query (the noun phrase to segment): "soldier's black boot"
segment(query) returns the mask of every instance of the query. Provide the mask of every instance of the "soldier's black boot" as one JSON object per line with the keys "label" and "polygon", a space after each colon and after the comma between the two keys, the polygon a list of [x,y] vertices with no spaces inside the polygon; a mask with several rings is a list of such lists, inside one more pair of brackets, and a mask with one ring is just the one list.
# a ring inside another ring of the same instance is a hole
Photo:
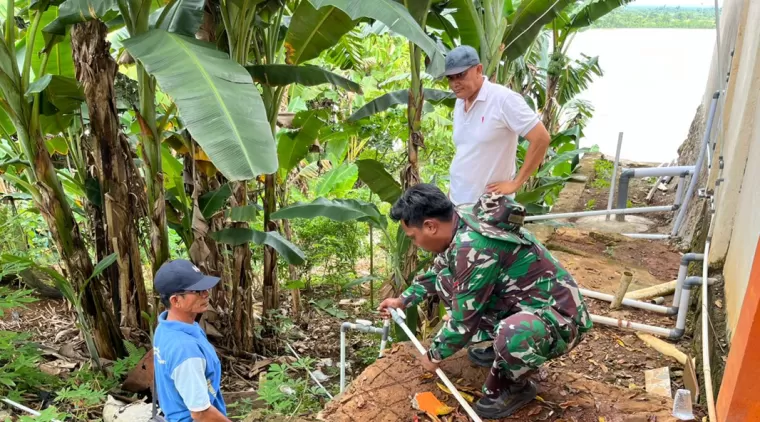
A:
{"label": "soldier's black boot", "polygon": [[484,419],[499,419],[507,417],[513,414],[532,401],[537,395],[537,390],[535,384],[528,379],[510,383],[498,393],[498,396],[484,396],[476,402],[474,410],[478,415]]}
{"label": "soldier's black boot", "polygon": [[495,351],[492,345],[486,346],[473,346],[468,349],[468,356],[471,362],[472,362],[476,365],[484,367],[491,367],[495,359]]}

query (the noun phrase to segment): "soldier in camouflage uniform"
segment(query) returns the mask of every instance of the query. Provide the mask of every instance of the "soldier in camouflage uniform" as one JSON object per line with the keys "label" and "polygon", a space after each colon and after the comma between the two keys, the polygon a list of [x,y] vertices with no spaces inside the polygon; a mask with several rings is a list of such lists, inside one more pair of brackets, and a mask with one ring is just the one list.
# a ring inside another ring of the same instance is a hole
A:
{"label": "soldier in camouflage uniform", "polygon": [[566,353],[579,343],[582,337],[592,326],[586,305],[573,278],[538,240],[522,226],[525,211],[523,207],[507,196],[492,194],[483,195],[477,203],[456,208],[438,188],[432,185],[421,184],[408,189],[393,206],[391,217],[402,224],[403,229],[417,246],[438,254],[431,270],[418,276],[410,287],[398,298],[385,299],[379,308],[385,315],[388,307],[404,308],[417,305],[427,296],[437,294],[448,312],[448,319],[436,336],[426,356],[421,356],[421,365],[434,372],[438,363],[469,344],[493,340],[493,345],[486,347],[471,346],[467,354],[475,364],[492,368],[483,387],[484,396],[476,404],[475,411],[484,418],[495,419],[508,416],[535,398],[537,389],[527,376],[545,362]]}

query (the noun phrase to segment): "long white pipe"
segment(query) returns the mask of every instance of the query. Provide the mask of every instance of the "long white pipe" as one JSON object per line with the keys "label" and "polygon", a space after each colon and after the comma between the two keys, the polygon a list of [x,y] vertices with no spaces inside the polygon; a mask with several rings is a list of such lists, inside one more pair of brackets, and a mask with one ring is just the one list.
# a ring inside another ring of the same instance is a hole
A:
{"label": "long white pipe", "polygon": [[667,234],[663,234],[641,233],[622,233],[622,235],[628,237],[637,239],[656,240],[663,240],[670,239],[671,235]]}
{"label": "long white pipe", "polygon": [[692,174],[694,171],[694,166],[674,166],[672,167],[652,167],[642,168],[624,169],[632,171],[632,177],[641,178],[663,176],[682,176],[685,174]]}
{"label": "long white pipe", "polygon": [[580,217],[593,216],[623,214],[636,214],[656,212],[665,212],[674,210],[674,206],[655,206],[651,207],[646,207],[630,208],[606,210],[587,211],[537,215],[529,216],[525,217],[524,222],[532,221]]}
{"label": "long white pipe", "polygon": [[[23,405],[6,398],[3,398],[2,401],[7,404],[18,409],[26,412],[36,417],[40,417],[41,413],[27,407]],[[62,422],[56,419],[52,419],[53,422]]]}
{"label": "long white pipe", "polygon": [[594,323],[616,327],[630,329],[640,331],[665,337],[669,337],[671,333],[670,329],[638,323],[620,319],[616,319],[599,315],[591,314],[591,318]]}
{"label": "long white pipe", "polygon": [[[621,303],[626,306],[663,314],[674,314],[671,307],[663,306],[637,300],[624,298]],[[610,303],[614,299],[614,295],[599,292],[581,288],[579,290],[583,296],[605,301]]]}
{"label": "long white pipe", "polygon": [[[474,422],[483,422],[474,411],[467,401],[462,397],[458,390],[445,374],[440,367],[435,372],[448,388],[462,407]],[[408,327],[405,322],[405,318],[403,312],[392,308],[388,308],[395,322],[399,325],[421,354],[425,355],[427,351],[417,339],[415,335]]]}

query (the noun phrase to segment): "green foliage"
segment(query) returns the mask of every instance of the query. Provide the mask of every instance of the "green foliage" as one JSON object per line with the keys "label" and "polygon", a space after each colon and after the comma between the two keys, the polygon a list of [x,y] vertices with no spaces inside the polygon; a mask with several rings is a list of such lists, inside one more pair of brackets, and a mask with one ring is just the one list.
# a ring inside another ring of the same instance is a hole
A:
{"label": "green foliage", "polygon": [[714,7],[697,7],[693,8],[683,7],[626,7],[617,9],[595,22],[591,27],[596,28],[678,28],[701,29],[715,29],[715,20]]}
{"label": "green foliage", "polygon": [[[36,391],[40,385],[49,385],[57,382],[54,378],[40,371],[38,365],[42,360],[40,350],[30,341],[31,335],[27,333],[19,333],[7,331],[0,331],[0,394],[7,395],[12,392],[14,396],[20,397],[23,392]],[[5,302],[5,297],[0,297],[0,301]]]}
{"label": "green foliage", "polygon": [[362,244],[367,232],[367,226],[353,221],[349,222],[338,222],[325,218],[315,219],[298,219],[291,222],[294,234],[294,242],[307,252],[306,262],[298,269],[311,284],[314,279],[341,285],[352,279],[356,278],[356,265],[360,257],[365,255],[366,247]]}
{"label": "green foliage", "polygon": [[264,381],[260,383],[258,391],[260,399],[269,405],[274,413],[289,415],[299,412],[308,413],[321,409],[321,403],[320,399],[324,394],[320,387],[313,384],[308,374],[315,361],[310,358],[303,358],[291,364],[274,364],[270,365]]}
{"label": "green foliage", "polygon": [[594,170],[595,176],[590,185],[591,187],[599,189],[609,187],[612,174],[614,168],[614,164],[612,161],[601,159],[594,161]]}
{"label": "green foliage", "polygon": [[596,200],[594,199],[590,199],[586,204],[584,208],[584,210],[588,211],[593,210],[596,204]]}
{"label": "green foliage", "polygon": [[120,379],[126,375],[130,371],[135,368],[142,358],[145,356],[146,352],[145,348],[136,346],[127,340],[124,340],[124,345],[127,352],[127,357],[119,359],[114,363],[113,370],[113,376]]}

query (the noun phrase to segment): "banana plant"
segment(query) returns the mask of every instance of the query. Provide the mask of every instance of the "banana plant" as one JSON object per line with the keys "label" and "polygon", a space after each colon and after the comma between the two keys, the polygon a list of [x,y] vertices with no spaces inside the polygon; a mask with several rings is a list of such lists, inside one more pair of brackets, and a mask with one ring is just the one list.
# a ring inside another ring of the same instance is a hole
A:
{"label": "banana plant", "polygon": [[[116,359],[124,354],[121,334],[109,303],[103,295],[100,277],[90,278],[93,273],[93,265],[86,245],[45,142],[46,134],[56,135],[62,133],[61,123],[79,109],[83,97],[77,81],[73,79],[70,42],[65,37],[47,32],[48,28],[63,11],[52,5],[60,2],[42,1],[23,2],[22,15],[17,16],[13,2],[5,11],[0,48],[0,89],[2,96],[0,103],[1,114],[9,117],[15,133],[14,149],[25,162],[33,164],[22,171],[13,181],[31,195],[48,226],[70,280],[81,297],[81,306],[99,356],[109,359]],[[21,29],[16,24],[16,18],[29,19],[29,25]],[[24,46],[23,59],[17,60],[17,41]]]}
{"label": "banana plant", "polygon": [[[375,204],[353,199],[334,199],[318,198],[310,203],[297,203],[280,209],[272,215],[272,219],[292,219],[301,218],[310,219],[320,217],[328,218],[338,222],[355,221],[366,223],[380,231],[386,243],[388,256],[391,263],[391,283],[395,294],[399,294],[409,284],[416,273],[430,261],[425,260],[408,275],[404,275],[404,261],[412,243],[399,226],[395,236],[389,228],[386,216],[382,215]],[[382,165],[372,160],[358,160],[359,166],[370,172],[382,170]],[[416,308],[407,310],[407,325],[413,328],[417,326],[418,313]],[[400,185],[396,181],[395,188],[378,189],[383,191],[385,199],[391,199],[397,192],[400,196]],[[373,185],[377,188],[382,185],[390,183],[394,178],[386,173]],[[397,334],[402,340],[407,337],[398,329]]]}

